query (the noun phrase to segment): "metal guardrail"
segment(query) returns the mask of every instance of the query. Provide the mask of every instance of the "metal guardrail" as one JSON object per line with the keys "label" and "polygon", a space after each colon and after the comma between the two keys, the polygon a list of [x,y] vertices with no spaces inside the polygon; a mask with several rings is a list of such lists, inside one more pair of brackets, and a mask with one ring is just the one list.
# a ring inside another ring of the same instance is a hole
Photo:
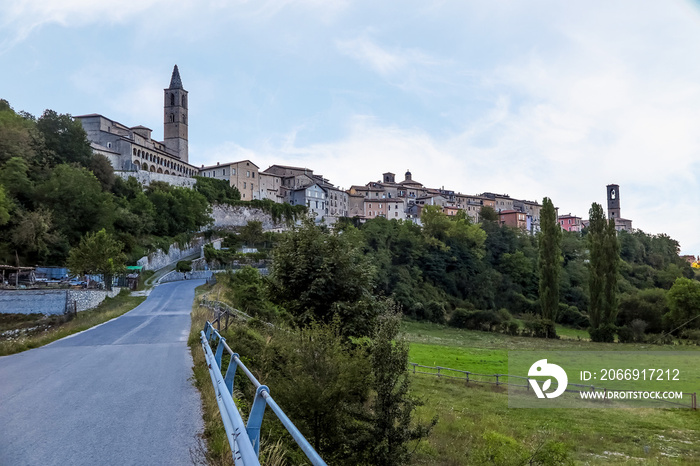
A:
{"label": "metal guardrail", "polygon": [[[529,377],[511,375],[507,374],[484,374],[438,366],[427,366],[416,363],[409,362],[414,374],[423,374],[436,376],[440,378],[456,379],[465,381],[467,383],[481,383],[510,386],[530,389]],[[660,403],[666,403],[689,408],[694,410],[698,410],[697,393],[689,393],[683,392],[683,395],[689,395],[691,401],[690,406],[686,403],[680,403],[663,399],[654,400]],[[571,383],[567,385],[587,389],[591,391],[618,392],[623,390],[604,387],[596,387],[592,385],[586,385]],[[510,379],[525,380],[525,384],[510,382]],[[583,390],[567,389],[564,392],[573,393],[578,393]],[[417,369],[428,369],[423,371]]]}
{"label": "metal guardrail", "polygon": [[[238,354],[233,352],[219,332],[207,320],[204,330],[200,334],[200,339],[216,395],[217,402],[231,449],[234,462],[236,466],[256,466],[260,464],[258,458],[260,446],[260,431],[265,409],[268,405],[308,458],[313,466],[327,465],[297,428],[272,398],[268,387],[260,384],[247,367],[242,363]],[[247,423],[244,422],[232,397],[234,377],[239,368],[256,387],[256,392],[250,412]],[[221,373],[223,353],[225,349],[230,356],[230,360],[225,375]],[[215,354],[211,348],[210,343],[216,343]]]}

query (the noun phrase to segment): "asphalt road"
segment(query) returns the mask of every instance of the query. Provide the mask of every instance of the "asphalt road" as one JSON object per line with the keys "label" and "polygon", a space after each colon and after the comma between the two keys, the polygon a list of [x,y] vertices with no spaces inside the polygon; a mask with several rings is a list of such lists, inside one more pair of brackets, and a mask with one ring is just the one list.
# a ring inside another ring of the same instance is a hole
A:
{"label": "asphalt road", "polygon": [[145,302],[125,315],[81,333],[26,352],[0,358],[0,465],[172,465],[193,464],[190,451],[196,451],[197,439],[203,428],[199,394],[190,381],[192,360],[187,344],[194,290],[203,280],[166,283],[155,288]]}

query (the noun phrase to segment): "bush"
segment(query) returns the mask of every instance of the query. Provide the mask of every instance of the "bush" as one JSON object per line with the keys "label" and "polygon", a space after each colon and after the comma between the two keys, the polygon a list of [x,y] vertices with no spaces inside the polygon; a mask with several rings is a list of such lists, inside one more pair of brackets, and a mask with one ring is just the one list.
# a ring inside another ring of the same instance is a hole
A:
{"label": "bush", "polygon": [[519,329],[520,327],[518,322],[514,320],[509,320],[501,323],[499,328],[500,332],[505,334],[514,336],[519,334]]}
{"label": "bush", "polygon": [[634,334],[631,328],[627,326],[623,326],[618,328],[618,341],[621,343],[630,343],[634,342]]}
{"label": "bush", "polygon": [[530,315],[525,317],[525,327],[522,335],[540,338],[557,338],[555,323],[548,319],[544,319],[540,316],[534,316]]}
{"label": "bush", "polygon": [[453,312],[449,322],[450,326],[474,330],[491,331],[509,331],[510,327],[504,324],[510,321],[512,322],[512,317],[508,311],[504,309],[498,311],[488,310],[469,310],[462,308],[458,308]]}
{"label": "bush", "polygon": [[665,291],[661,289],[649,289],[647,290],[642,290],[636,293],[622,295],[620,301],[617,319],[617,325],[625,325],[629,324],[636,319],[640,319],[647,323],[647,332],[658,333],[663,330],[663,317],[669,310]]}
{"label": "bush", "polygon": [[445,309],[443,304],[436,301],[429,301],[424,309],[424,319],[432,322],[444,324],[446,320],[445,315]]}
{"label": "bush", "polygon": [[588,331],[592,341],[599,342],[614,342],[614,339],[617,328],[613,325],[605,324],[600,327],[596,329],[591,328],[590,327]]}
{"label": "bush", "polygon": [[472,311],[462,308],[458,308],[453,311],[452,315],[449,320],[449,325],[453,327],[460,328],[467,328],[468,322],[470,318]]}
{"label": "bush", "polygon": [[686,329],[681,332],[680,338],[687,340],[697,345],[700,345],[700,329]]}
{"label": "bush", "polygon": [[557,321],[559,323],[566,326],[580,329],[584,329],[590,326],[588,316],[584,314],[576,307],[560,303]]}
{"label": "bush", "polygon": [[645,342],[651,344],[668,345],[673,344],[673,336],[667,333],[665,334],[647,334],[645,337]]}
{"label": "bush", "polygon": [[178,261],[177,265],[176,266],[176,270],[179,272],[191,272],[192,270],[192,261],[187,260],[185,261]]}

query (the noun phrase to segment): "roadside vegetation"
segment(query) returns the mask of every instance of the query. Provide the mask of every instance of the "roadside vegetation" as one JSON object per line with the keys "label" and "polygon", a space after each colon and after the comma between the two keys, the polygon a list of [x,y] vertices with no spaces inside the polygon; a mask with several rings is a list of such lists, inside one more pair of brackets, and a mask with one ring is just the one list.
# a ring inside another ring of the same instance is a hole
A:
{"label": "roadside vegetation", "polygon": [[[270,251],[271,273],[266,278],[249,266],[219,277],[208,298],[224,302],[254,317],[246,323],[235,323],[223,334],[263,383],[267,383],[293,419],[330,464],[346,464],[348,452],[363,451],[350,430],[359,426],[356,417],[342,415],[343,408],[354,407],[349,413],[370,409],[375,391],[354,391],[331,378],[342,367],[348,380],[379,380],[375,371],[368,374],[350,362],[371,354],[372,340],[387,307],[403,310],[402,332],[391,337],[399,345],[410,344],[404,366],[407,400],[414,404],[410,420],[401,423],[423,433],[419,442],[403,436],[409,454],[397,460],[351,456],[351,464],[525,464],[532,465],[638,463],[679,464],[700,459],[700,449],[692,440],[700,434],[696,413],[689,409],[577,410],[510,410],[505,389],[405,372],[407,362],[492,374],[508,372],[508,350],[698,351],[693,335],[700,312],[692,269],[679,258],[677,243],[663,235],[652,236],[641,232],[612,234],[609,223],[601,221],[601,237],[553,232],[550,249],[561,247],[561,256],[539,257],[539,241],[546,241],[497,224],[488,210],[481,224],[473,224],[465,216],[449,218],[436,209],[425,207],[422,228],[411,223],[375,219],[358,226],[344,221],[334,229],[309,223],[278,237]],[[205,401],[210,407],[206,433],[211,454],[226,464],[230,459],[215,403]],[[590,275],[614,273],[618,284],[599,290],[599,322],[590,322]],[[309,411],[321,410],[329,399],[341,412],[330,426],[308,420]],[[617,261],[590,265],[590,247],[621,252]],[[209,311],[198,307],[193,312],[192,352],[197,352],[199,332]],[[250,389],[241,385],[233,395],[245,414],[252,396]],[[294,445],[282,442],[286,464],[298,464]],[[211,383],[206,371],[195,377],[203,391]],[[344,397],[325,397],[326,392],[343,386]],[[273,425],[267,431],[271,438],[281,438]],[[319,362],[309,355],[327,353],[327,358]],[[539,300],[542,292],[550,296],[546,307]],[[636,319],[650,322],[649,330],[640,327]],[[283,330],[273,330],[259,321],[271,322]],[[200,358],[195,373],[204,368]],[[323,341],[323,350],[312,350]]]}
{"label": "roadside vegetation", "polygon": [[144,296],[133,297],[128,290],[124,290],[113,298],[106,298],[99,306],[94,309],[73,314],[45,316],[40,314],[0,314],[0,356],[12,354],[39,347],[65,337],[85,330],[118,317],[136,307],[146,299]]}

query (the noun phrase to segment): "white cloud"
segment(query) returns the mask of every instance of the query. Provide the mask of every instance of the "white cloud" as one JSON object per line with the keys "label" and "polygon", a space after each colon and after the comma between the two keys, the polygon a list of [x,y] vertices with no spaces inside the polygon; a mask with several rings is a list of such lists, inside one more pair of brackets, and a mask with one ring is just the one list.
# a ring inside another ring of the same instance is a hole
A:
{"label": "white cloud", "polygon": [[0,10],[0,28],[3,32],[0,44],[0,54],[25,39],[34,31],[47,24],[57,24],[63,26],[79,26],[92,23],[110,23],[123,22],[160,3],[166,5],[170,3],[163,0],[63,0],[59,1],[24,0],[5,3]]}

